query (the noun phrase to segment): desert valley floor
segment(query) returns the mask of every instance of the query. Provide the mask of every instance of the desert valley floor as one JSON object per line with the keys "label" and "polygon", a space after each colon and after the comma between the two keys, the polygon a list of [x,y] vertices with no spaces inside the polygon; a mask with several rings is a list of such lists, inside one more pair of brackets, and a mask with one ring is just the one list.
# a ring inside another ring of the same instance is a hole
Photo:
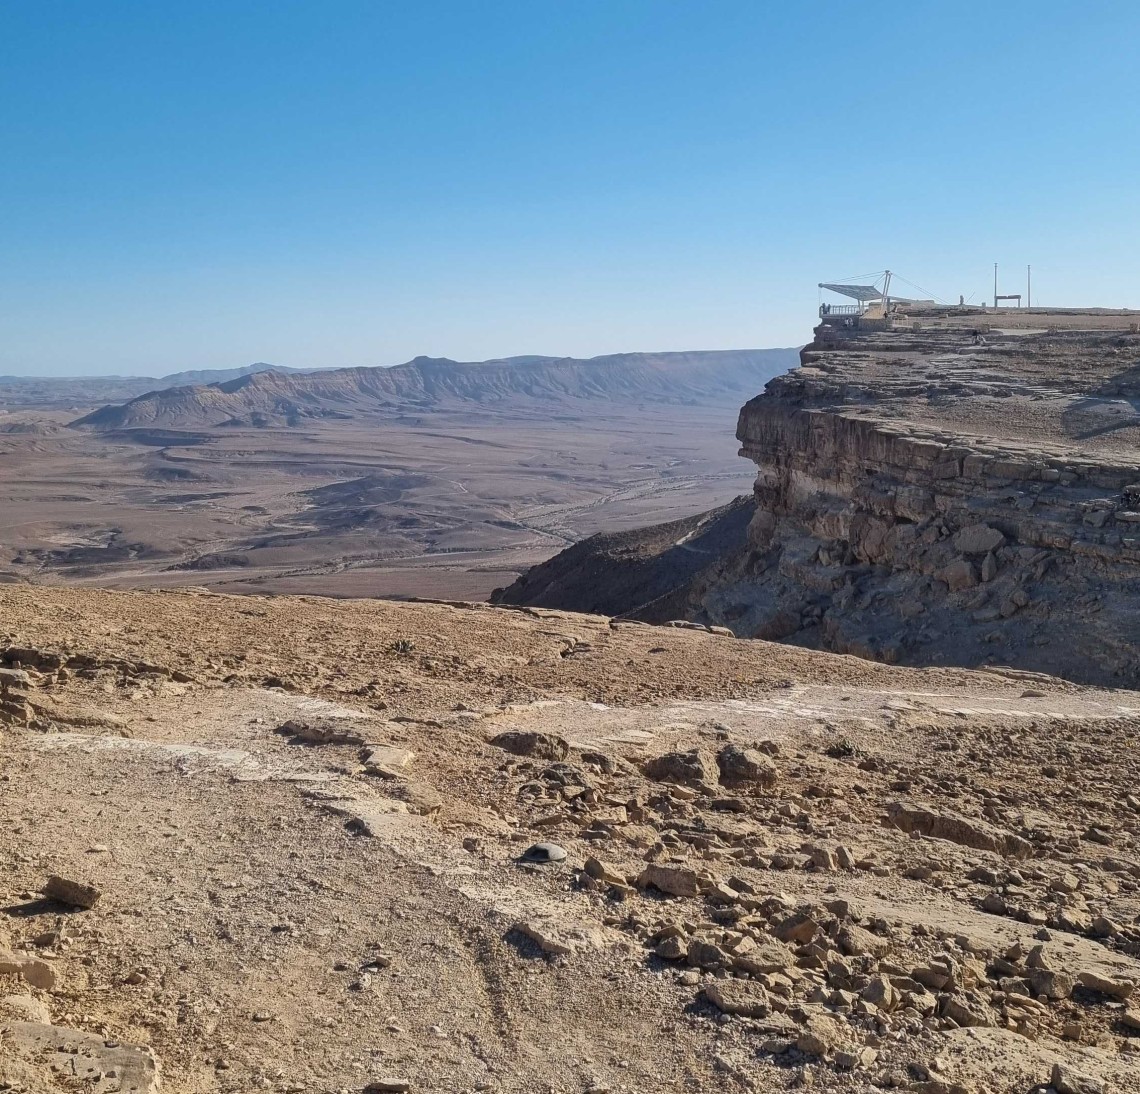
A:
{"label": "desert valley floor", "polygon": [[274,429],[155,430],[100,434],[62,428],[60,412],[40,412],[27,432],[0,433],[0,579],[133,585],[206,585],[231,591],[298,592],[356,596],[426,596],[479,599],[579,538],[602,529],[634,527],[695,513],[749,491],[752,478],[732,436],[736,407],[616,406],[600,402],[574,415],[460,410],[378,420],[319,422]]}

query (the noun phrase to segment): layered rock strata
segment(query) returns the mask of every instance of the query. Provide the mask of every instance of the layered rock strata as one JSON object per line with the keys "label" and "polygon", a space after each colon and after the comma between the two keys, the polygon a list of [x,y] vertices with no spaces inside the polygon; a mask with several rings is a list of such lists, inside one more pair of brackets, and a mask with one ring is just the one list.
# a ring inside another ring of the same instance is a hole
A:
{"label": "layered rock strata", "polygon": [[759,466],[755,489],[758,509],[748,528],[748,544],[687,593],[691,614],[752,634],[905,663],[1012,664],[1100,682],[1135,683],[1140,672],[1140,411],[1140,335],[1127,330],[978,332],[965,321],[919,319],[905,330],[848,333],[820,327],[797,369],[772,381],[739,415],[740,452]]}
{"label": "layered rock strata", "polygon": [[[703,538],[667,525],[584,541],[497,592],[499,602],[606,612],[658,623],[676,620],[730,627],[738,636],[767,638],[905,664],[1005,665],[1104,684],[1140,684],[1140,347],[1134,315],[1123,313],[1015,313],[1003,331],[977,325],[995,319],[956,311],[910,315],[891,329],[853,330],[820,326],[797,368],[771,381],[739,414],[740,453],[758,464],[753,515],[745,505],[691,519]],[[638,581],[618,591],[610,577],[635,559]]]}

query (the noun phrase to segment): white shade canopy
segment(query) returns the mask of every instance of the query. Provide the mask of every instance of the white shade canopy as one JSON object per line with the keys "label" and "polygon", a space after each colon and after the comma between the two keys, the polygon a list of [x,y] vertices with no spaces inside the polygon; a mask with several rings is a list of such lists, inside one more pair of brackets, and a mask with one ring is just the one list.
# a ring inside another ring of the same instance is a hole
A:
{"label": "white shade canopy", "polygon": [[864,302],[881,299],[882,291],[873,285],[866,285],[831,283],[820,283],[818,287]]}

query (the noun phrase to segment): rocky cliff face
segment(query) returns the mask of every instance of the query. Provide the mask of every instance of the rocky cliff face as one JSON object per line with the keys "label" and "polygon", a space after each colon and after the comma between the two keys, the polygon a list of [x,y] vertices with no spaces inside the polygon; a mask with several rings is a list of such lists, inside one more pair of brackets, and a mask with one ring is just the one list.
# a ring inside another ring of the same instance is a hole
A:
{"label": "rocky cliff face", "polygon": [[[951,314],[914,316],[892,331],[843,331],[821,326],[795,369],[775,379],[740,411],[741,454],[757,463],[756,509],[745,534],[723,535],[700,569],[671,581],[665,572],[641,575],[659,594],[625,613],[655,623],[675,618],[730,627],[736,633],[906,664],[1006,665],[1105,684],[1140,684],[1140,339],[1126,316],[1086,316],[1085,321],[1124,329],[1056,330],[1067,316],[1042,316],[1039,329],[975,332],[976,317]],[[580,608],[576,575],[590,561],[581,556],[593,549],[603,570],[604,548],[586,543],[543,565],[540,603]],[[537,585],[523,580],[503,596],[526,604]],[[669,540],[663,527],[648,540]]]}
{"label": "rocky cliff face", "polygon": [[694,611],[750,635],[779,638],[894,662],[1018,665],[1100,682],[1137,682],[1140,609],[1140,336],[1124,331],[987,333],[981,340],[963,323],[848,335],[822,327],[802,354],[801,367],[777,379],[741,410],[738,429],[742,454],[757,463],[756,504],[746,546],[691,594]]}

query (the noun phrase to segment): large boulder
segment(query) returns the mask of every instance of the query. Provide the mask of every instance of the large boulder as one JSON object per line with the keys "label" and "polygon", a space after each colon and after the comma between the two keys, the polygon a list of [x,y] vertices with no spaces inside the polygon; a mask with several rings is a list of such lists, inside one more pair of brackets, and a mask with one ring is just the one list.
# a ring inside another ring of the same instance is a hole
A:
{"label": "large boulder", "polygon": [[723,1013],[753,1018],[763,1018],[771,1012],[771,1004],[765,988],[757,982],[729,978],[711,983],[703,989],[706,998]]}
{"label": "large boulder", "polygon": [[822,1011],[812,1010],[808,1015],[803,1029],[796,1041],[796,1047],[802,1052],[810,1056],[827,1057],[851,1044],[853,1037],[851,1028]]}
{"label": "large boulder", "polygon": [[720,780],[724,785],[732,787],[753,786],[768,788],[775,786],[778,780],[778,770],[772,760],[757,750],[730,743],[720,750],[717,760],[720,773]]}
{"label": "large boulder", "polygon": [[1055,1062],[1051,1073],[1050,1084],[1058,1094],[1105,1094],[1106,1088],[1104,1083],[1097,1079],[1080,1073],[1060,1062]]}
{"label": "large boulder", "polygon": [[979,523],[963,527],[954,537],[953,542],[956,549],[961,553],[967,555],[985,555],[1000,548],[1005,542],[1005,536],[999,531],[983,523]]}
{"label": "large boulder", "polygon": [[657,864],[649,864],[638,877],[636,883],[639,888],[652,887],[669,895],[681,897],[694,897],[699,895],[704,886],[702,879],[696,872],[686,867]]}
{"label": "large boulder", "polygon": [[769,510],[759,508],[751,519],[746,531],[746,536],[749,546],[755,551],[764,551],[769,547],[777,527],[777,517]]}
{"label": "large boulder", "polygon": [[715,783],[717,776],[717,770],[708,754],[702,749],[694,748],[689,750],[670,752],[649,760],[644,765],[644,771],[647,776],[658,781],[688,784]]}
{"label": "large boulder", "polygon": [[946,583],[951,592],[973,587],[978,584],[978,574],[973,564],[963,557],[953,561],[936,573],[936,577]]}
{"label": "large boulder", "polygon": [[763,936],[753,948],[745,952],[734,955],[733,962],[734,967],[754,975],[760,975],[765,973],[780,972],[795,965],[795,955],[789,946],[769,936]]}
{"label": "large boulder", "polygon": [[6,694],[10,688],[26,689],[31,682],[27,672],[19,669],[0,667],[0,694]]}
{"label": "large boulder", "polygon": [[558,735],[536,731],[509,730],[501,733],[491,739],[491,744],[515,755],[554,761],[564,760],[569,754],[570,746],[566,740]]}

